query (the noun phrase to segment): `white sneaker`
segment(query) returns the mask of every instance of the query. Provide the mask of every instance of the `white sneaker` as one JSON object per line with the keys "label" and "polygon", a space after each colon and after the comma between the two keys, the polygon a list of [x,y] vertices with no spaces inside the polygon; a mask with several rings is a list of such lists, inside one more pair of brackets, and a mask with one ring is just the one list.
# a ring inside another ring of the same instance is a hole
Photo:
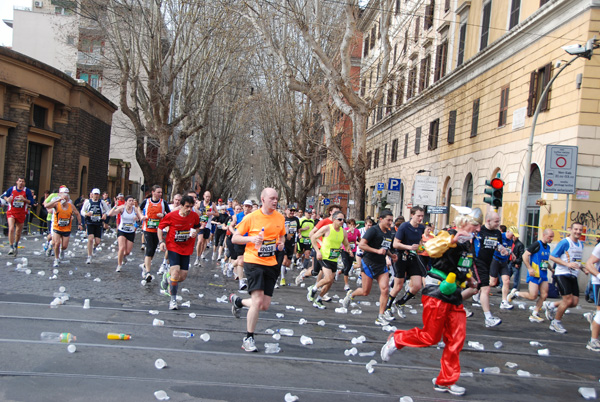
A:
{"label": "white sneaker", "polygon": [[86,264],[91,264],[92,258],[91,256],[88,256],[86,260]]}
{"label": "white sneaker", "polygon": [[375,324],[377,325],[384,326],[389,325],[389,323],[385,318],[383,314],[379,314],[376,320],[375,319]]}
{"label": "white sneaker", "polygon": [[403,319],[406,318],[406,314],[404,312],[404,306],[397,306],[396,308],[396,312],[399,318]]}
{"label": "white sneaker", "polygon": [[350,286],[349,285],[345,285],[343,289],[345,291],[346,291],[350,290]]}
{"label": "white sneaker", "polygon": [[116,272],[121,272],[122,266],[123,265],[118,265],[116,269]]}
{"label": "white sneaker", "polygon": [[349,305],[352,299],[351,294],[352,296],[352,291],[349,289],[346,294],[342,302],[342,304],[344,308],[348,308]]}
{"label": "white sneaker", "polygon": [[540,323],[544,321],[544,319],[540,317],[537,313],[532,313],[529,317],[529,321],[535,323]]}
{"label": "white sneaker", "polygon": [[384,313],[383,315],[386,321],[391,321],[395,320],[395,318],[391,310],[392,309],[387,309]]}
{"label": "white sneaker", "polygon": [[305,269],[302,269],[299,274],[295,279],[295,284],[298,285],[303,282],[306,271]]}
{"label": "white sneaker", "polygon": [[551,330],[555,332],[563,334],[568,332],[567,331],[564,327],[563,327],[561,323],[556,320],[552,320],[550,325],[549,328]]}
{"label": "white sneaker", "polygon": [[200,260],[201,259],[197,258],[196,259],[194,262],[194,266],[201,266]]}
{"label": "white sneaker", "polygon": [[212,257],[212,261],[215,261],[216,260],[216,256],[213,252]]}
{"label": "white sneaker", "polygon": [[328,294],[327,292],[322,298],[322,301],[327,302],[331,302],[332,299]]}
{"label": "white sneaker", "polygon": [[473,296],[472,298],[474,302],[479,303],[480,303],[480,294],[478,293],[474,295]]}
{"label": "white sneaker", "polygon": [[169,310],[178,310],[177,300],[170,300],[169,305]]}
{"label": "white sneaker", "polygon": [[503,300],[500,305],[500,309],[510,310],[514,308],[514,306],[513,305],[508,303],[508,302]]}
{"label": "white sneaker", "polygon": [[59,267],[59,259],[55,259],[53,263],[53,267]]}
{"label": "white sneaker", "polygon": [[247,279],[245,278],[241,279],[240,278],[239,285],[239,290],[246,290],[248,287],[247,283]]}
{"label": "white sneaker", "polygon": [[243,338],[242,349],[246,351],[247,352],[258,352],[258,348],[256,347],[254,338],[250,337],[251,338]]}
{"label": "white sneaker", "polygon": [[493,316],[490,318],[486,318],[485,321],[485,326],[488,327],[494,327],[501,324],[502,322],[502,320],[500,318]]}
{"label": "white sneaker", "polygon": [[464,387],[456,386],[458,385],[454,384],[450,386],[443,386],[436,384],[437,377],[432,380],[434,386],[434,390],[438,391],[439,392],[448,392],[452,394],[452,395],[461,396],[465,394],[466,390]]}
{"label": "white sneaker", "polygon": [[518,292],[516,288],[513,288],[508,295],[507,298],[508,303],[511,303],[514,299],[518,298]]}
{"label": "white sneaker", "polygon": [[543,302],[543,307],[545,311],[545,315],[548,320],[551,321],[555,319],[556,312],[557,308],[554,306],[553,302],[547,301]]}
{"label": "white sneaker", "polygon": [[387,341],[383,346],[381,349],[380,354],[381,360],[385,362],[389,360],[391,356],[397,349],[393,336],[393,334],[390,334]]}
{"label": "white sneaker", "polygon": [[466,316],[466,318],[471,318],[469,317],[473,316],[473,311],[469,309],[465,308],[464,309]]}

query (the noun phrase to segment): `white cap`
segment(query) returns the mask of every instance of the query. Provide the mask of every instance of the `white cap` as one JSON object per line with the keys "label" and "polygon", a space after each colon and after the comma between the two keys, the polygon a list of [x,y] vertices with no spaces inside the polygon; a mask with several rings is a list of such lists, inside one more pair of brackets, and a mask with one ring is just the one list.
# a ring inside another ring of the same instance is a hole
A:
{"label": "white cap", "polygon": [[69,193],[69,189],[65,186],[63,188],[62,186],[59,190],[59,193]]}
{"label": "white cap", "polygon": [[98,188],[94,188],[91,193],[94,194],[100,194],[100,190]]}
{"label": "white cap", "polygon": [[243,205],[247,206],[245,205],[249,206],[253,206],[253,205],[252,201],[248,199],[249,200],[245,200],[243,204]]}

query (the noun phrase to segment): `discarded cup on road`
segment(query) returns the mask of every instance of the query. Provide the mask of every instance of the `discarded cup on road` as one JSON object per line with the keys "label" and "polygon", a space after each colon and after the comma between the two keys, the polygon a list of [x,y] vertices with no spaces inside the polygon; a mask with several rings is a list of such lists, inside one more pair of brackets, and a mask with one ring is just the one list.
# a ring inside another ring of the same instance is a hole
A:
{"label": "discarded cup on road", "polygon": [[473,341],[468,341],[468,346],[474,348],[472,349],[480,350],[484,350],[484,345],[481,344],[481,343]]}
{"label": "discarded cup on road", "polygon": [[284,398],[285,402],[294,402],[299,400],[300,399],[296,396],[291,394],[292,393],[287,393]]}
{"label": "discarded cup on road", "polygon": [[156,317],[153,321],[153,326],[164,326],[164,321],[159,319],[156,319]]}
{"label": "discarded cup on road", "polygon": [[182,307],[189,307],[187,308],[191,307],[191,303],[192,302],[188,301],[181,304]]}
{"label": "discarded cup on road", "polygon": [[353,338],[352,337],[351,343],[354,344],[362,344],[365,340],[366,342],[366,337],[361,335],[361,336]]}
{"label": "discarded cup on road", "polygon": [[320,326],[325,326],[326,324],[324,320],[321,320],[316,323]]}
{"label": "discarded cup on road", "polygon": [[369,374],[372,374],[374,371],[374,366],[377,365],[377,361],[376,360],[372,360],[368,363],[366,364],[366,368]]}
{"label": "discarded cup on road", "polygon": [[164,390],[159,390],[154,393],[156,399],[160,401],[169,400],[170,398]]}
{"label": "discarded cup on road", "polygon": [[90,299],[86,299],[84,300],[83,309],[90,309]]}
{"label": "discarded cup on road", "polygon": [[523,370],[517,370],[517,375],[521,377],[531,377],[531,373],[527,371]]}
{"label": "discarded cup on road", "polygon": [[585,387],[579,387],[578,391],[584,399],[589,400],[597,399],[596,398],[596,392],[595,388]]}
{"label": "discarded cup on road", "polygon": [[353,356],[357,354],[358,352],[357,348],[353,347],[353,348],[345,350],[344,352],[345,356]]}
{"label": "discarded cup on road", "polygon": [[549,356],[550,354],[549,349],[545,348],[547,349],[539,349],[538,351],[538,355],[543,356]]}
{"label": "discarded cup on road", "polygon": [[302,344],[303,345],[312,345],[313,343],[313,342],[312,338],[308,337],[309,336],[302,335],[300,339],[300,341]]}
{"label": "discarded cup on road", "polygon": [[503,343],[501,341],[497,341],[494,343],[494,347],[497,349],[499,349],[503,347]]}
{"label": "discarded cup on road", "polygon": [[303,318],[302,317],[299,321],[299,325],[303,325],[307,323],[307,320]]}
{"label": "discarded cup on road", "polygon": [[399,402],[413,402],[413,399],[409,396],[404,396],[400,398]]}
{"label": "discarded cup on road", "polygon": [[203,333],[200,337],[204,342],[208,342],[210,339],[210,335],[207,333]]}
{"label": "discarded cup on road", "polygon": [[75,345],[74,344],[70,344],[67,348],[68,352],[72,354],[73,353],[75,353],[77,349]]}
{"label": "discarded cup on road", "polygon": [[294,331],[292,329],[288,329],[282,328],[277,331],[282,335],[287,336],[292,336],[294,335]]}
{"label": "discarded cup on road", "polygon": [[160,358],[155,361],[155,367],[158,369],[164,369],[162,368],[166,367],[166,363],[162,358],[161,360]]}
{"label": "discarded cup on road", "polygon": [[284,318],[284,314],[282,313],[277,313],[276,316],[278,318]]}
{"label": "discarded cup on road", "polygon": [[196,316],[196,313],[190,313],[189,316],[191,318],[196,318],[197,314]]}
{"label": "discarded cup on road", "polygon": [[511,369],[517,368],[519,364],[511,362],[507,362],[506,361],[505,366]]}

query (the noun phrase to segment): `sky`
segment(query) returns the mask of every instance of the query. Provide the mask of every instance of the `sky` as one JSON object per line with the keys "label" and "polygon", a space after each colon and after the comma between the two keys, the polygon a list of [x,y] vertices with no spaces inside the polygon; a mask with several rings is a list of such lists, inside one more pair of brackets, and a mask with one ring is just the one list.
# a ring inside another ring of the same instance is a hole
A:
{"label": "sky", "polygon": [[7,19],[13,19],[13,6],[24,7],[31,7],[34,0],[0,0],[0,46],[12,46],[12,29],[5,24],[2,20]]}

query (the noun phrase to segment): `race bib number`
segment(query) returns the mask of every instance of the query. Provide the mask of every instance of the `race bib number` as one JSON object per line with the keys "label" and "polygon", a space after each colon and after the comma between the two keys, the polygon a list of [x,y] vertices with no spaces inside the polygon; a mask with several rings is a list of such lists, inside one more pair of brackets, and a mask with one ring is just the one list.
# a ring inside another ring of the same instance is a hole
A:
{"label": "race bib number", "polygon": [[391,248],[392,241],[390,241],[392,240],[387,238],[383,240],[381,244],[381,248],[386,249],[386,250]]}
{"label": "race bib number", "polygon": [[493,249],[495,249],[496,248],[498,244],[498,240],[495,238],[485,238],[484,242],[483,243],[484,248]]}
{"label": "race bib number", "polygon": [[190,232],[189,230],[186,230],[182,231],[177,231],[175,232],[174,241],[177,242],[183,242],[187,241],[190,237]]}
{"label": "race bib number", "polygon": [[276,247],[276,241],[274,240],[270,240],[268,241],[264,241],[262,245],[258,251],[258,256],[261,257],[271,257],[275,255]]}
{"label": "race bib number", "polygon": [[124,223],[122,226],[121,231],[124,232],[131,233],[135,231],[135,228],[133,223]]}
{"label": "race bib number", "polygon": [[101,215],[92,215],[91,220],[93,222],[99,222],[101,219]]}
{"label": "race bib number", "polygon": [[311,242],[310,238],[302,238],[302,243],[305,245],[310,245],[311,243]]}
{"label": "race bib number", "polygon": [[13,207],[18,208],[23,208],[24,206],[24,201],[22,200],[17,200],[13,201]]}
{"label": "race bib number", "polygon": [[295,224],[294,222],[294,224],[289,226],[288,229],[288,234],[296,234],[297,232],[297,228]]}
{"label": "race bib number", "polygon": [[549,266],[548,261],[542,261],[540,264],[540,270],[545,271],[547,271],[548,267]]}
{"label": "race bib number", "polygon": [[340,255],[340,249],[330,249],[329,256],[330,259],[335,259],[339,257]]}
{"label": "race bib number", "polygon": [[351,250],[353,250],[355,248],[356,244],[357,243],[351,242],[349,244]]}
{"label": "race bib number", "polygon": [[158,228],[160,220],[158,219],[149,219],[147,222],[147,228],[155,229]]}
{"label": "race bib number", "polygon": [[468,254],[464,256],[461,256],[458,263],[458,265],[459,267],[464,268],[471,268],[473,264],[473,256],[472,254]]}
{"label": "race bib number", "polygon": [[70,219],[60,218],[58,221],[58,226],[61,227],[65,227],[69,225],[70,223]]}

